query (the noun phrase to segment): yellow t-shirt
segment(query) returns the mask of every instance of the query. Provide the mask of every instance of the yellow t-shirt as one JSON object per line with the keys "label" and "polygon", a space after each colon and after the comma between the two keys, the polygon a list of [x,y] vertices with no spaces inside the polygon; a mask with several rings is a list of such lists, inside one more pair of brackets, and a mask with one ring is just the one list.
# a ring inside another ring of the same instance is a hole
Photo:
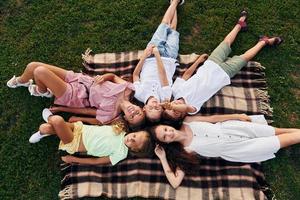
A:
{"label": "yellow t-shirt", "polygon": [[100,157],[109,156],[112,165],[114,165],[120,161],[126,158],[128,153],[128,147],[124,144],[124,140],[125,132],[118,134],[115,133],[112,126],[105,125],[103,126],[99,126],[83,125],[83,130],[82,137],[83,143],[87,151],[87,154],[94,156]]}

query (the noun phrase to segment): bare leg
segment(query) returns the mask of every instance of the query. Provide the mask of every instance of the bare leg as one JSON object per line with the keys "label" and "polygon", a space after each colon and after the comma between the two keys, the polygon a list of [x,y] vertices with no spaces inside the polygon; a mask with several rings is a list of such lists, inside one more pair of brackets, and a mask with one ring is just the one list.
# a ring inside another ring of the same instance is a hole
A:
{"label": "bare leg", "polygon": [[174,18],[172,18],[170,27],[174,30],[176,30],[177,26],[177,11],[176,9],[173,17]]}
{"label": "bare leg", "polygon": [[[247,51],[242,55],[241,56],[247,61],[251,60],[265,45],[266,47],[266,45],[265,41],[259,41],[256,45]],[[275,38],[270,38],[269,41],[270,44],[273,44],[275,42]]]}
{"label": "bare leg", "polygon": [[53,128],[51,124],[47,123],[44,123],[40,125],[39,130],[41,135],[45,135],[46,134],[51,135],[56,134],[54,129]]}
{"label": "bare leg", "polygon": [[38,66],[34,71],[34,79],[36,83],[38,86],[39,92],[42,93],[46,92],[48,87],[51,90],[55,97],[59,97],[63,95],[65,92],[67,88],[67,83],[52,71],[47,68],[43,66]]}
{"label": "bare leg", "polygon": [[288,147],[289,146],[300,143],[300,131],[299,129],[296,131],[284,134],[281,134],[277,136],[280,142],[280,148]]}
{"label": "bare leg", "polygon": [[[55,133],[60,139],[65,144],[72,142],[73,138],[73,133],[74,125],[71,123],[65,122],[63,118],[62,117],[57,115],[53,115],[48,118],[48,125],[49,123],[52,127]],[[49,131],[52,131],[50,128]]]}
{"label": "bare leg", "polygon": [[[241,25],[237,24],[235,26],[229,34],[224,38],[224,42],[227,43],[230,47],[231,45],[234,41],[237,35],[240,31],[241,29]],[[247,18],[244,16],[240,18],[239,21],[243,21]]]}
{"label": "bare leg", "polygon": [[64,80],[65,76],[67,71],[61,68],[52,65],[44,64],[46,63],[36,62],[33,62],[29,63],[20,77],[18,78],[18,82],[22,83],[26,83],[27,82],[31,79],[33,79],[34,75],[34,71],[37,67],[42,66],[49,69],[50,70],[54,73],[59,77]]}
{"label": "bare leg", "polygon": [[163,23],[167,24],[171,26],[171,22],[174,16],[175,12],[177,8],[177,6],[179,2],[179,0],[173,0],[165,13],[164,18],[163,16],[162,23]]}

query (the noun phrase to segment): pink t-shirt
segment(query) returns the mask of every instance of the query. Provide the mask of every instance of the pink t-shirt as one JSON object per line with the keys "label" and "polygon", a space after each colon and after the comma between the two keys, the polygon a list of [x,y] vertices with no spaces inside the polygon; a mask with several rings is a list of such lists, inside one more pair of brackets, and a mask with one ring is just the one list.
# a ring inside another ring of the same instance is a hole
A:
{"label": "pink t-shirt", "polygon": [[94,78],[84,74],[80,73],[75,73],[69,70],[64,80],[68,83],[66,92],[60,97],[55,99],[55,104],[71,107],[75,107],[79,108],[86,107],[93,107],[97,109],[96,119],[103,124],[107,123],[115,118],[119,115],[117,108],[119,99],[123,96],[126,89],[134,90],[132,83],[128,82],[123,84],[119,84],[108,81],[106,81],[101,84],[93,84]]}

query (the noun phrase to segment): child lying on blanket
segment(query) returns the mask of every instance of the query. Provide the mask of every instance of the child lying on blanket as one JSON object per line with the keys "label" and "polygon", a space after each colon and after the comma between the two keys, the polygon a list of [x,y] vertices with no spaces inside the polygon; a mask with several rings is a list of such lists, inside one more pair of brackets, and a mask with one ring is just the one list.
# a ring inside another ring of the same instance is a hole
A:
{"label": "child lying on blanket", "polygon": [[[185,1],[172,0],[161,22],[144,52],[133,73],[133,80],[135,89],[135,93],[134,97],[145,104],[144,109],[147,119],[151,122],[156,122],[160,120],[163,109],[159,103],[165,101],[170,101],[172,91],[171,89],[172,83],[172,78],[175,72],[176,66],[177,66],[176,59],[178,55],[179,45],[179,34],[176,30],[177,22],[177,11],[176,11],[178,4],[181,4]],[[148,57],[153,53],[155,57]]]}
{"label": "child lying on blanket", "polygon": [[[124,113],[124,117],[132,126],[137,126],[144,121],[144,113],[140,107],[129,102],[131,95],[133,92],[133,85],[114,74],[108,73],[101,76],[92,77],[80,73],[76,73],[54,66],[38,62],[30,62],[20,77],[13,76],[7,83],[7,87],[14,88],[23,86],[28,88],[31,95],[45,97],[50,97],[55,96],[55,100],[54,103],[65,107],[58,107],[52,108],[53,113],[61,111],[91,116],[92,117],[72,117],[69,122],[82,121],[91,124],[107,124],[123,112]],[[31,84],[33,78],[36,84]]]}
{"label": "child lying on blanket", "polygon": [[126,125],[123,123],[117,123],[111,126],[105,125],[101,126],[85,125],[81,122],[69,123],[64,121],[63,117],[57,115],[43,116],[47,119],[47,123],[41,124],[38,132],[31,136],[30,141],[32,143],[38,142],[43,136],[47,135],[56,134],[61,140],[59,147],[60,150],[64,150],[73,155],[76,152],[85,152],[89,155],[100,158],[79,158],[72,156],[66,156],[62,157],[63,161],[70,163],[76,163],[93,165],[104,164],[110,164],[114,165],[120,161],[127,157],[128,152],[137,156],[147,156],[153,151],[151,139],[149,133],[145,131],[134,132],[126,134],[124,130]]}
{"label": "child lying on blanket", "polygon": [[167,178],[172,186],[175,188],[179,186],[185,174],[190,173],[192,168],[197,164],[197,154],[208,157],[220,157],[226,160],[234,162],[243,162],[247,163],[264,161],[275,157],[274,153],[276,153],[279,149],[300,143],[300,129],[284,128],[276,128],[268,125],[264,119],[265,124],[250,122],[253,118],[243,114],[235,114],[231,115],[197,116],[186,116],[183,124],[179,130],[177,130],[170,126],[164,125],[159,125],[149,129],[156,142],[159,144],[155,149],[155,153],[159,157]]}
{"label": "child lying on blanket", "polygon": [[[172,93],[175,100],[170,103],[168,102],[164,103],[163,105],[166,109],[163,114],[163,118],[167,120],[179,121],[183,119],[187,114],[192,115],[197,114],[204,103],[223,87],[230,84],[230,78],[237,74],[243,66],[259,52],[265,45],[274,46],[280,45],[283,40],[279,37],[274,37],[270,38],[266,36],[261,37],[256,45],[241,55],[227,58],[231,51],[230,47],[239,32],[247,29],[246,18],[247,20],[247,11],[242,11],[239,20],[233,29],[212,53],[208,58],[208,60],[197,70],[196,74],[192,75],[196,68],[196,65],[192,65],[184,74],[182,78],[177,78],[172,87]],[[200,55],[199,59],[203,60]]]}

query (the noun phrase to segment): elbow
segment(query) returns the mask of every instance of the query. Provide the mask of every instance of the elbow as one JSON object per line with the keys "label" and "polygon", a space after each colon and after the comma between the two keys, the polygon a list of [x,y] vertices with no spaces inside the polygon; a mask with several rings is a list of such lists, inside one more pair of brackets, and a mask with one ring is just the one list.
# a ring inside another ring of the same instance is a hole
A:
{"label": "elbow", "polygon": [[171,183],[171,186],[175,189],[177,189],[179,187],[180,183],[180,182],[176,183]]}

